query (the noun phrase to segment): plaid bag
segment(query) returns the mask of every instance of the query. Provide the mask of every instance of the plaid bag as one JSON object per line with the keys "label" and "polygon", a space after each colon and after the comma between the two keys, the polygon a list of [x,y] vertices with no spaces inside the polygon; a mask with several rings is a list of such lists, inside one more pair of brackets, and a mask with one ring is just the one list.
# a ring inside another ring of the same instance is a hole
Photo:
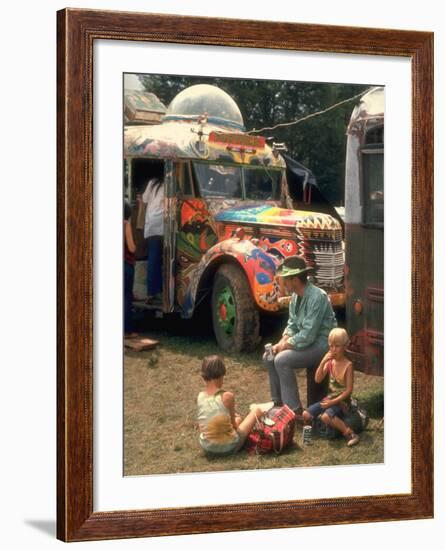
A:
{"label": "plaid bag", "polygon": [[[257,453],[260,454],[265,454],[273,451],[278,454],[282,452],[292,442],[295,428],[295,413],[286,405],[279,407],[274,407],[268,411],[263,419],[257,421],[256,425],[248,436],[246,441],[245,448],[249,454]],[[269,426],[264,421],[265,418],[269,419]]]}

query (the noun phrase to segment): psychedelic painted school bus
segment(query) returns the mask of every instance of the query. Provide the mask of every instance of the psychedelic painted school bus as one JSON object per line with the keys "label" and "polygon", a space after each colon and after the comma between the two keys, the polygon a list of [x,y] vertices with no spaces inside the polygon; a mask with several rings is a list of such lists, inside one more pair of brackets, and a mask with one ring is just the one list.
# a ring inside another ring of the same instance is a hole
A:
{"label": "psychedelic painted school bus", "polygon": [[351,341],[348,351],[357,369],[369,374],[383,375],[384,359],[384,88],[376,87],[363,96],[360,103],[353,111],[348,128],[345,187],[345,252],[346,322]]}
{"label": "psychedelic painted school bus", "polygon": [[[124,149],[127,198],[133,199],[144,190],[148,180],[155,175],[163,177],[165,195],[163,281],[163,302],[159,307],[161,314],[177,311],[183,318],[191,318],[198,305],[208,298],[210,304],[214,331],[219,346],[225,350],[248,350],[259,342],[260,313],[277,313],[285,299],[284,291],[275,275],[284,258],[296,254],[304,257],[307,263],[315,268],[315,283],[328,292],[334,305],[342,305],[344,301],[343,271],[344,257],[341,224],[330,215],[293,209],[286,181],[286,165],[275,145],[269,146],[264,137],[246,134],[240,109],[229,95],[215,86],[195,85],[180,92],[169,105],[161,124],[140,126],[126,126],[124,132]],[[135,294],[144,294],[144,261],[137,263]]]}

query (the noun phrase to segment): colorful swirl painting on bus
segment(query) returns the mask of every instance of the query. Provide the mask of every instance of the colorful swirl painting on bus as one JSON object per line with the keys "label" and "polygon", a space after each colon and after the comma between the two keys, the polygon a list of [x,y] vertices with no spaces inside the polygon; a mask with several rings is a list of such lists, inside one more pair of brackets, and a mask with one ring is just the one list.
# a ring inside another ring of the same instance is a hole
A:
{"label": "colorful swirl painting on bus", "polygon": [[[208,135],[217,132],[220,128],[211,124],[206,124],[206,133],[199,138],[200,125],[195,122],[181,122],[167,121],[162,124],[151,126],[129,126],[125,128],[124,137],[124,148],[126,157],[142,157],[180,159],[198,159],[208,161],[225,162],[248,165],[262,165],[273,167],[285,168],[285,163],[281,156],[274,154],[270,146],[265,145],[260,148],[242,148],[230,147],[227,143],[209,140]],[[240,132],[232,134],[240,139],[245,138],[244,134]]]}
{"label": "colorful swirl painting on bus", "polygon": [[[305,253],[309,249],[308,238],[314,238],[320,230],[337,229],[338,223],[329,216],[308,212],[303,213],[268,205],[242,207],[232,201],[228,208],[220,209],[220,204],[195,198],[188,200],[184,200],[178,214],[178,227],[176,247],[176,287],[178,303],[186,317],[192,314],[195,304],[196,296],[202,275],[217,258],[223,256],[231,256],[242,268],[248,280],[252,295],[260,308],[269,311],[276,311],[280,308],[278,300],[282,293],[279,282],[275,278],[276,270],[285,257],[296,255],[305,256],[307,263],[315,265],[315,259]],[[255,224],[261,224],[261,236],[255,236]]]}

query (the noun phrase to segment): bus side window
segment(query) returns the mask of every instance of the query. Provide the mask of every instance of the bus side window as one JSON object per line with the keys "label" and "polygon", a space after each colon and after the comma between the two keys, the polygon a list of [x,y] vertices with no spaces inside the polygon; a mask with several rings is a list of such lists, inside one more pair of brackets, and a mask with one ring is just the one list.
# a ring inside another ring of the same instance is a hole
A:
{"label": "bus side window", "polygon": [[364,202],[364,224],[383,224],[384,220],[384,150],[383,146],[384,140],[384,126],[377,126],[369,129],[366,133],[365,145],[362,151],[362,167]]}
{"label": "bus side window", "polygon": [[177,168],[177,173],[179,172],[178,182],[179,180],[183,198],[184,197],[194,197],[193,187],[191,179],[190,170],[190,166],[188,162],[181,162]]}
{"label": "bus side window", "polygon": [[383,151],[373,151],[372,153],[363,151],[362,159],[365,206],[364,219],[365,224],[383,224],[384,220],[384,201],[383,174],[384,158]]}

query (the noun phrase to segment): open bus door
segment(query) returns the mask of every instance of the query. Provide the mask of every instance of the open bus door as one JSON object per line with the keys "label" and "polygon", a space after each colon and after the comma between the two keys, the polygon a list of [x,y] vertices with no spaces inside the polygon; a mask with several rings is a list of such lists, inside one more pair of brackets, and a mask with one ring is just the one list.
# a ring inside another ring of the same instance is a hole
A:
{"label": "open bus door", "polygon": [[[137,298],[137,306],[141,308],[161,311],[166,314],[174,310],[175,290],[175,272],[176,220],[175,214],[176,210],[176,179],[172,160],[136,158],[126,158],[124,170],[124,194],[133,207],[132,224],[133,233],[136,244],[136,264],[134,290],[134,294]],[[164,182],[164,234],[162,280],[163,292],[162,303],[145,306],[147,271],[147,241],[144,237],[144,210],[140,210],[140,201],[149,180],[154,177],[162,178]]]}

